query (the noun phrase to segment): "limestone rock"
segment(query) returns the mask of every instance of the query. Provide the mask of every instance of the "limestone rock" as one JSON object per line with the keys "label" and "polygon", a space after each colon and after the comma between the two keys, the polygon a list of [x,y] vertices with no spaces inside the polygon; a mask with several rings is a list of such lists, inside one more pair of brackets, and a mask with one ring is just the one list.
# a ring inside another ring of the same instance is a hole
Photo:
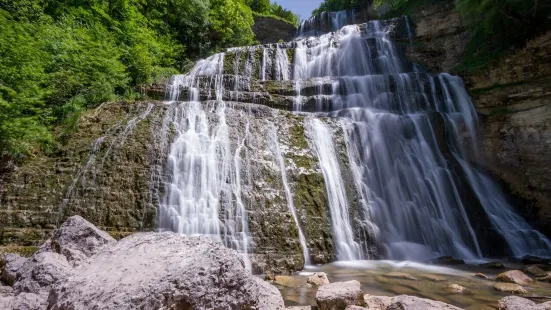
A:
{"label": "limestone rock", "polygon": [[496,279],[497,281],[511,283],[515,283],[520,285],[524,285],[528,283],[533,281],[532,279],[522,272],[518,270],[509,270],[511,271],[504,272],[498,275]]}
{"label": "limestone rock", "polygon": [[69,264],[64,256],[56,253],[43,252],[35,255],[31,258],[27,260],[21,269],[20,275],[13,286],[15,294],[24,293],[35,293],[48,292],[50,286],[61,280],[65,279],[73,269]]}
{"label": "limestone rock", "polygon": [[347,310],[365,310],[363,309],[367,310],[368,309],[360,306],[350,305],[352,306],[348,306],[344,309]]}
{"label": "limestone rock", "polygon": [[295,278],[291,276],[287,276],[280,275],[276,276],[275,276],[273,283],[277,284],[288,287],[298,287],[299,285]]}
{"label": "limestone rock", "polygon": [[314,273],[314,274],[308,278],[307,282],[308,286],[313,287],[321,286],[330,283],[326,274],[322,272]]}
{"label": "limestone rock", "polygon": [[383,296],[375,296],[366,294],[365,296],[364,294],[364,300],[368,309],[373,310],[385,310],[389,307],[390,307],[392,303],[392,299],[391,297]]}
{"label": "limestone rock", "polygon": [[528,274],[534,276],[538,276],[545,275],[546,273],[544,270],[535,265],[530,266],[526,267],[524,271]]}
{"label": "limestone rock", "polygon": [[423,277],[428,280],[435,282],[441,282],[446,280],[446,278],[436,275],[432,275],[428,274],[430,275],[424,275]]}
{"label": "limestone rock", "polygon": [[501,292],[507,292],[507,293],[523,295],[529,293],[523,287],[517,284],[511,283],[497,283],[494,285],[494,289]]}
{"label": "limestone rock", "polygon": [[494,269],[505,269],[505,267],[503,263],[499,262],[488,262],[490,263],[479,264],[480,267]]}
{"label": "limestone rock", "polygon": [[354,280],[353,281],[332,283],[321,286],[316,293],[316,300],[320,310],[340,310],[344,309],[348,306],[353,305],[361,306],[364,305],[363,294],[360,283]]}
{"label": "limestone rock", "polygon": [[547,302],[542,304],[537,304],[530,300],[523,298],[515,296],[508,296],[498,301],[498,305],[497,309],[500,310],[547,310],[551,309],[551,302]]}
{"label": "limestone rock", "polygon": [[484,274],[480,273],[478,273],[474,275],[476,276],[474,277],[477,277],[485,279],[489,279],[489,277]]}
{"label": "limestone rock", "polygon": [[13,288],[9,286],[6,286],[0,285],[0,297],[14,296],[13,295]]}
{"label": "limestone rock", "polygon": [[450,284],[445,287],[447,292],[461,294],[469,292],[469,290],[457,284]]}
{"label": "limestone rock", "polygon": [[104,231],[100,230],[92,224],[79,216],[72,216],[63,223],[51,239],[47,240],[39,249],[39,253],[48,252],[58,253],[64,255],[69,263],[73,266],[79,265],[82,261],[96,253],[104,245],[116,243],[116,240]]}
{"label": "limestone rock", "polygon": [[535,256],[527,255],[523,257],[522,257],[521,261],[522,263],[527,265],[542,264],[551,264],[551,260],[549,259],[539,257]]}
{"label": "limestone rock", "polygon": [[51,310],[74,309],[174,309],[202,308],[221,309],[284,309],[283,299],[277,288],[258,278],[254,277],[245,269],[243,261],[238,253],[206,237],[187,237],[168,232],[162,233],[145,233],[132,235],[109,247],[103,247],[83,264],[78,266],[67,280],[54,286],[49,294],[49,306]]}
{"label": "limestone rock", "polygon": [[459,308],[442,302],[411,296],[405,295],[401,295],[392,298],[392,304],[385,310],[462,310]]}
{"label": "limestone rock", "polygon": [[310,306],[294,306],[290,307],[287,307],[286,310],[312,310],[312,307]]}
{"label": "limestone rock", "polygon": [[443,265],[461,265],[465,264],[464,260],[460,259],[457,259],[450,256],[443,256],[438,258],[430,260],[429,262],[432,264]]}
{"label": "limestone rock", "polygon": [[383,275],[386,277],[391,278],[410,280],[416,280],[418,279],[408,274],[399,272],[390,272]]}
{"label": "limestone rock", "polygon": [[0,297],[0,309],[7,310],[43,310],[47,308],[47,293],[40,294],[26,293],[22,293],[16,296],[4,297]]}
{"label": "limestone rock", "polygon": [[13,285],[17,278],[18,273],[25,263],[27,259],[17,254],[12,254],[8,253],[3,255],[1,259],[1,264],[3,267],[0,276],[0,280],[5,283],[9,285]]}

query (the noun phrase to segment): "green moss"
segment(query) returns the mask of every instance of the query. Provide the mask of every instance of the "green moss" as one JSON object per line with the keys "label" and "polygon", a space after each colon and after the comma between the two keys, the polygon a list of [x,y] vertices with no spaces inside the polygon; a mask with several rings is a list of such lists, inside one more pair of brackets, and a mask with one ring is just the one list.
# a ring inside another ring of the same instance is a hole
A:
{"label": "green moss", "polygon": [[294,48],[290,48],[286,49],[286,51],[288,58],[290,64],[294,64],[295,50]]}
{"label": "green moss", "polygon": [[35,246],[7,246],[5,247],[0,247],[0,253],[11,253],[18,254],[24,257],[30,257],[35,254],[38,250],[39,248]]}
{"label": "green moss", "polygon": [[234,51],[230,52],[225,53],[224,58],[224,74],[235,74],[234,70],[234,66],[235,57],[236,55]]}
{"label": "green moss", "polygon": [[303,126],[299,125],[295,125],[295,126],[290,127],[289,131],[290,137],[291,146],[300,148],[305,149],[309,148],[309,145],[306,139],[305,130]]}

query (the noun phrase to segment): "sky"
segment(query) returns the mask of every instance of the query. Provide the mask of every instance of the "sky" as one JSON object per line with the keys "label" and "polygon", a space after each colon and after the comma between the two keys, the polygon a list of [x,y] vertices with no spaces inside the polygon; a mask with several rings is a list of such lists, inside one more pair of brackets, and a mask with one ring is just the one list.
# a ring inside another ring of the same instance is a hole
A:
{"label": "sky", "polygon": [[311,16],[311,12],[319,6],[322,0],[276,0],[271,2],[276,2],[283,7],[292,11],[299,16],[301,20],[309,18]]}

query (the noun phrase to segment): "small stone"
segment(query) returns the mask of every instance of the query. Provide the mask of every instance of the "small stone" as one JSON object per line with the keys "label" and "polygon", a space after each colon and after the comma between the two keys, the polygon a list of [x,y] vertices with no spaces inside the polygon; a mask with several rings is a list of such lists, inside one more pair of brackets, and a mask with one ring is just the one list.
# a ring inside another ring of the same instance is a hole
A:
{"label": "small stone", "polygon": [[315,273],[311,276],[308,278],[307,283],[309,287],[315,287],[324,285],[330,283],[326,274],[322,272],[318,272],[320,273]]}
{"label": "small stone", "polygon": [[429,262],[432,264],[443,265],[461,265],[465,264],[464,260],[460,259],[457,259],[450,256],[443,256],[438,258],[430,260]]}
{"label": "small stone", "polygon": [[294,277],[290,276],[286,276],[278,275],[279,276],[275,276],[274,283],[280,285],[288,287],[298,287],[299,285]]}
{"label": "small stone", "polygon": [[469,292],[469,290],[457,284],[450,284],[445,287],[446,291],[453,293],[461,294]]}
{"label": "small stone", "polygon": [[354,280],[353,281],[332,283],[320,286],[316,294],[316,300],[320,310],[341,310],[345,308],[350,305],[364,306],[363,294],[360,283]]}
{"label": "small stone", "polygon": [[476,276],[474,277],[477,277],[485,279],[489,279],[489,277],[484,274],[480,273],[478,273],[474,275]]}
{"label": "small stone", "polygon": [[530,266],[526,267],[524,271],[528,274],[534,276],[545,276],[546,274],[546,272],[542,269],[539,267],[535,265]]}
{"label": "small stone", "polygon": [[385,277],[400,279],[412,280],[416,280],[418,279],[408,274],[399,272],[391,272],[389,273],[384,274]]}
{"label": "small stone", "polygon": [[494,269],[505,269],[505,267],[503,263],[499,262],[491,262],[489,263],[479,264],[480,267]]}
{"label": "small stone", "polygon": [[365,296],[364,294],[364,300],[367,307],[371,310],[385,310],[389,307],[390,307],[392,303],[392,299],[391,297],[383,296],[375,296],[366,294]]}
{"label": "small stone", "polygon": [[423,276],[424,278],[434,282],[441,282],[446,280],[446,278],[440,276],[434,275],[432,275],[428,274],[430,275],[425,275]]}
{"label": "small stone", "polygon": [[521,285],[523,285],[528,284],[528,283],[533,281],[532,279],[522,272],[518,270],[512,270],[499,274],[496,279],[496,280],[501,282],[514,283]]}
{"label": "small stone", "polygon": [[513,294],[524,295],[528,293],[523,287],[517,284],[511,283],[497,283],[494,285],[494,289],[501,292],[505,292]]}

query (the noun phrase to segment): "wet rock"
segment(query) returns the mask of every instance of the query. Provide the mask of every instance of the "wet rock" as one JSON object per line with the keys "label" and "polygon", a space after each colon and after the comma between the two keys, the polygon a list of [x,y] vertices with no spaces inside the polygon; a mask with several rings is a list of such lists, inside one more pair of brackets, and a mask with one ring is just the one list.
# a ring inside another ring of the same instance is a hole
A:
{"label": "wet rock", "polygon": [[363,294],[360,283],[354,280],[354,281],[332,283],[321,286],[316,293],[316,300],[320,310],[341,310],[351,305],[362,306],[364,305]]}
{"label": "wet rock", "polygon": [[38,253],[47,252],[52,252],[64,255],[69,263],[73,266],[79,265],[82,261],[96,253],[102,246],[110,244],[115,244],[116,240],[104,231],[100,230],[92,224],[79,216],[72,216],[63,223],[51,239],[47,240],[40,248]]}
{"label": "wet rock", "polygon": [[537,304],[530,300],[523,298],[515,296],[508,296],[498,301],[498,305],[497,309],[500,310],[546,310],[551,309],[551,302],[547,302],[542,304]]}
{"label": "wet rock", "polygon": [[438,258],[430,260],[429,262],[432,264],[441,265],[460,265],[465,264],[464,260],[460,259],[457,259],[450,256],[443,256]]}
{"label": "wet rock", "polygon": [[525,273],[526,273],[533,276],[541,276],[546,274],[546,272],[542,269],[536,265],[531,265],[533,266],[529,266],[524,269]]}
{"label": "wet rock", "polygon": [[494,289],[501,292],[505,292],[513,294],[523,295],[529,293],[523,287],[517,284],[511,283],[497,283],[494,285]]}
{"label": "wet rock", "polygon": [[188,309],[211,308],[214,304],[218,309],[239,308],[274,309],[284,309],[283,299],[277,288],[258,278],[252,276],[245,268],[242,259],[238,253],[206,237],[188,237],[166,231],[165,233],[145,233],[132,235],[109,247],[103,247],[83,264],[77,267],[67,280],[57,284],[51,289],[49,297],[49,306],[51,310],[73,309],[134,309],[138,306],[145,309]]}
{"label": "wet rock", "polygon": [[423,277],[428,280],[435,282],[441,282],[446,280],[446,278],[436,275],[424,275]]}
{"label": "wet rock", "polygon": [[428,299],[420,298],[412,296],[405,295],[401,295],[392,298],[392,302],[390,306],[385,310],[461,310],[460,308],[441,302]]}
{"label": "wet rock", "polygon": [[462,294],[467,293],[470,291],[467,289],[457,284],[450,284],[445,287],[445,289],[446,291],[451,293]]}
{"label": "wet rock", "polygon": [[551,283],[551,272],[548,272],[538,276],[536,278],[538,281]]}
{"label": "wet rock", "polygon": [[484,274],[480,273],[478,273],[474,275],[476,276],[474,277],[477,277],[485,279],[489,279],[489,277]]}
{"label": "wet rock", "polygon": [[499,262],[488,262],[490,263],[479,264],[480,267],[494,269],[505,269],[505,267],[503,263]]}
{"label": "wet rock", "polygon": [[522,285],[528,284],[528,283],[533,281],[532,279],[522,272],[518,270],[512,270],[499,274],[496,279],[496,280],[501,282],[514,283]]}
{"label": "wet rock", "polygon": [[389,307],[390,307],[392,303],[392,299],[391,297],[383,296],[375,296],[366,294],[365,296],[364,294],[364,301],[369,310],[385,310]]}
{"label": "wet rock", "polygon": [[0,280],[5,283],[11,286],[16,280],[18,276],[18,273],[25,263],[27,259],[17,254],[6,253],[2,256],[0,260],[0,265],[2,268],[0,276]]}
{"label": "wet rock", "polygon": [[56,253],[43,252],[35,255],[31,258],[27,260],[21,269],[20,275],[13,286],[15,294],[24,293],[45,293],[46,295],[50,287],[57,282],[66,279],[72,269],[64,256]]}
{"label": "wet rock", "polygon": [[287,276],[277,275],[279,276],[275,276],[274,283],[277,284],[288,287],[298,287],[299,285],[296,279],[291,276]]}
{"label": "wet rock", "polygon": [[412,280],[416,280],[418,279],[408,274],[399,272],[390,272],[383,275],[386,276],[384,277],[399,279]]}
{"label": "wet rock", "polygon": [[523,257],[522,256],[521,262],[526,265],[547,264],[551,264],[551,260],[539,257],[528,255]]}
{"label": "wet rock", "polygon": [[309,287],[315,287],[324,285],[330,283],[326,274],[322,272],[318,272],[320,273],[315,273],[311,276],[308,278],[307,283]]}

